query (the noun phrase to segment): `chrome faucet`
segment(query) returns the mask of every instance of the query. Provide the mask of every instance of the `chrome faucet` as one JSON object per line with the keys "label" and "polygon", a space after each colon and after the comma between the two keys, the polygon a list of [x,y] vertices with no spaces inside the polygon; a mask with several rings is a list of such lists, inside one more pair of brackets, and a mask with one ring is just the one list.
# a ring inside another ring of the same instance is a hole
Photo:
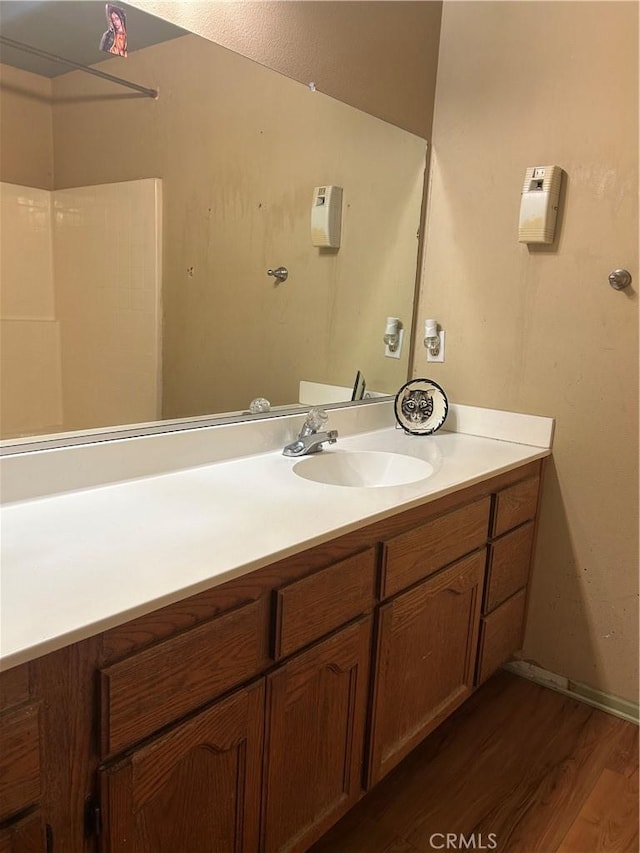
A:
{"label": "chrome faucet", "polygon": [[338,436],[337,430],[319,431],[328,418],[327,412],[313,407],[308,413],[304,423],[297,438],[291,443],[285,446],[282,455],[294,457],[315,453],[322,450],[324,443],[335,443]]}

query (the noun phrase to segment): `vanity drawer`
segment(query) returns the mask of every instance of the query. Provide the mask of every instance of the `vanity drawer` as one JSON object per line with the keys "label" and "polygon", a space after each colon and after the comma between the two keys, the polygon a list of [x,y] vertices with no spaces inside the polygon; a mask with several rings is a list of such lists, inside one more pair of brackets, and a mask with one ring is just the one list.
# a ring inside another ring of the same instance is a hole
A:
{"label": "vanity drawer", "polygon": [[275,658],[279,659],[289,655],[371,609],[375,593],[375,550],[371,548],[279,589],[276,594]]}
{"label": "vanity drawer", "polygon": [[485,614],[490,612],[521,588],[527,585],[534,535],[534,523],[530,521],[491,543],[489,547],[487,581],[483,610]]}
{"label": "vanity drawer", "polygon": [[384,545],[384,567],[381,598],[386,598],[422,579],[468,553],[485,545],[487,537],[491,498],[486,497],[436,518],[414,529],[388,540]]}
{"label": "vanity drawer", "polygon": [[476,683],[481,684],[491,675],[517,650],[521,648],[523,636],[526,598],[526,590],[523,589],[501,605],[489,615],[481,619],[479,654]]}
{"label": "vanity drawer", "polygon": [[30,703],[6,711],[0,714],[0,822],[36,803],[40,797],[41,780],[40,775],[39,709],[39,703]]}
{"label": "vanity drawer", "polygon": [[528,520],[533,519],[536,513],[540,480],[538,476],[517,483],[510,487],[499,492],[495,496],[495,500],[491,533],[491,537],[497,537]]}
{"label": "vanity drawer", "polygon": [[270,607],[266,596],[140,652],[101,671],[101,693],[102,703],[101,740],[103,757],[118,752],[263,671],[271,661],[269,654],[269,625]]}

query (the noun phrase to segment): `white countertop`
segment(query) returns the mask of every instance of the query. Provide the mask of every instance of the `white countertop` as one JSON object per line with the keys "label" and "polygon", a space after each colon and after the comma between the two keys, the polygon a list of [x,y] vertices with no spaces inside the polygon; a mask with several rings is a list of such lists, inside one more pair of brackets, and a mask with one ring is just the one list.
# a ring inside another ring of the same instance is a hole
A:
{"label": "white countertop", "polygon": [[550,454],[549,448],[445,431],[426,437],[409,436],[391,427],[340,439],[323,453],[341,453],[347,450],[386,450],[426,459],[435,467],[432,477],[409,485],[375,488],[355,488],[319,484],[298,477],[291,470],[298,460],[284,457],[279,450],[106,485],[15,501],[2,508],[2,551],[0,597],[0,669],[6,669],[90,636],[337,536]]}

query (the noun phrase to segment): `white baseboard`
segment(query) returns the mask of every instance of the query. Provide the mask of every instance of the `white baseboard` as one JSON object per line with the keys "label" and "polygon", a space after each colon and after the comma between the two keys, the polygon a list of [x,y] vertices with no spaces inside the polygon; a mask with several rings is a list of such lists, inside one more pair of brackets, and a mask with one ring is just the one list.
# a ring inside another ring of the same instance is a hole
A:
{"label": "white baseboard", "polygon": [[593,688],[587,685],[572,681],[565,677],[553,673],[526,661],[514,660],[504,665],[504,669],[517,675],[554,690],[560,693],[638,725],[640,721],[640,711],[638,703],[633,702]]}

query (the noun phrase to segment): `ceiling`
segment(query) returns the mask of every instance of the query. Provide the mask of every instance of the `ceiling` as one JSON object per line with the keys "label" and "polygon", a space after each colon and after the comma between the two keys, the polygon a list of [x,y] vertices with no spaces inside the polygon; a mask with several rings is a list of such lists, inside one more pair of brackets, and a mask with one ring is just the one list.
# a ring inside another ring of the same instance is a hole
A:
{"label": "ceiling", "polygon": [[[85,65],[93,65],[107,58],[106,54],[99,49],[100,38],[107,28],[104,0],[4,0],[0,1],[0,35],[18,41]],[[126,4],[118,3],[127,15],[128,50],[131,52],[187,34],[185,30]],[[40,58],[2,44],[0,48],[0,62],[47,77],[53,77],[69,72],[69,66]]]}

